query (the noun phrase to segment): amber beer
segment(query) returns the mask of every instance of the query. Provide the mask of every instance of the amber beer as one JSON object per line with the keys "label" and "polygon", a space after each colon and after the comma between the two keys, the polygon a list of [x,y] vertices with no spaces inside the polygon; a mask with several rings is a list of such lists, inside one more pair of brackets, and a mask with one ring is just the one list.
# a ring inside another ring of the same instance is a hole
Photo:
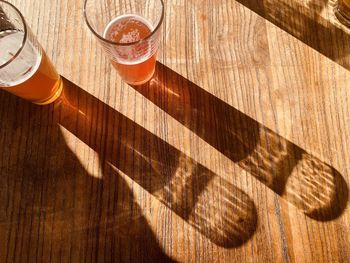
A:
{"label": "amber beer", "polygon": [[164,5],[163,0],[125,0],[121,1],[99,0],[85,0],[83,12],[87,26],[96,37],[103,48],[107,56],[123,80],[130,85],[141,85],[151,80],[155,71],[157,52],[160,40],[162,24],[164,16]]}
{"label": "amber beer", "polygon": [[338,0],[338,2],[336,10],[336,14],[339,20],[343,23],[347,25],[350,25],[350,0]]}
{"label": "amber beer", "polygon": [[109,40],[119,44],[131,44],[128,45],[116,47],[113,55],[112,64],[117,70],[122,78],[128,83],[132,85],[139,85],[145,83],[151,79],[154,73],[156,61],[156,53],[149,43],[146,41],[142,42],[142,40],[149,36],[153,29],[150,23],[143,17],[135,15],[123,15],[112,20],[107,26],[104,33],[104,37]]}
{"label": "amber beer", "polygon": [[27,40],[22,49],[17,50],[23,39],[23,32],[13,30],[0,33],[0,49],[4,52],[0,60],[0,84],[1,88],[13,94],[37,104],[47,104],[53,102],[56,98],[60,96],[62,90],[61,79],[44,52],[40,47],[36,47]]}

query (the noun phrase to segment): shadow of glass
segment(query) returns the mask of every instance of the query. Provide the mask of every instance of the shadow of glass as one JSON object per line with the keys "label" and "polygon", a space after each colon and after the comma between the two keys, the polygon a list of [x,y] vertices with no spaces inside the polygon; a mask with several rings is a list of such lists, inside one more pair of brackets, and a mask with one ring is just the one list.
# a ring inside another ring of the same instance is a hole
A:
{"label": "shadow of glass", "polygon": [[124,173],[159,200],[210,240],[218,245],[225,247],[236,247],[247,241],[254,233],[257,223],[256,209],[252,200],[243,191],[226,181],[164,141],[129,119],[67,80],[64,80],[64,89],[60,100],[55,105],[56,110],[60,115],[59,123],[95,151],[113,168]]}
{"label": "shadow of glass", "polygon": [[348,56],[350,53],[350,34],[338,26],[337,27],[338,21],[330,21],[322,17],[320,13],[327,4],[327,0],[317,1],[312,1],[308,7],[297,1],[283,0],[235,0],[250,9],[256,13],[295,37],[312,48],[319,52],[340,65],[349,70],[350,68],[350,61]]}
{"label": "shadow of glass", "polygon": [[3,104],[0,111],[0,223],[0,235],[3,242],[0,254],[4,262],[29,261],[38,261],[49,262],[54,259],[66,262],[92,261],[97,262],[175,262],[164,253],[133,195],[132,191],[121,176],[100,159],[103,172],[100,179],[93,177],[84,167],[69,147],[58,124],[59,114],[54,105],[43,107],[36,106],[0,91],[0,100]]}
{"label": "shadow of glass", "polygon": [[348,187],[342,176],[336,170],[261,124],[214,96],[165,66],[157,62],[155,77],[148,84],[141,86],[134,86],[135,89],[195,133],[200,137],[254,176],[275,192],[304,212],[308,216],[321,221],[334,219],[340,215],[346,206],[348,198]]}

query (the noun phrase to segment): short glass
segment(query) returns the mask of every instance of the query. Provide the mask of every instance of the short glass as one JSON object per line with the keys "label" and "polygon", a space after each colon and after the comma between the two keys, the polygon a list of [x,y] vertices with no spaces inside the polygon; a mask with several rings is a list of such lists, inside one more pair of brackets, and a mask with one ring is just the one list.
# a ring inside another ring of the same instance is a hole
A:
{"label": "short glass", "polygon": [[338,0],[336,5],[335,12],[336,15],[340,22],[347,26],[350,26],[350,0]]}
{"label": "short glass", "polygon": [[60,96],[63,87],[60,76],[55,69],[26,23],[24,17],[16,7],[5,1],[0,0],[0,88],[20,97],[40,105],[48,104],[54,101]]}
{"label": "short glass", "polygon": [[164,16],[164,4],[162,0],[125,0],[121,1],[101,0],[85,0],[84,11],[85,20],[89,28],[94,34],[100,42],[111,62],[123,80],[131,85],[140,85],[149,81],[153,76],[155,69],[157,53],[159,43],[161,27]]}

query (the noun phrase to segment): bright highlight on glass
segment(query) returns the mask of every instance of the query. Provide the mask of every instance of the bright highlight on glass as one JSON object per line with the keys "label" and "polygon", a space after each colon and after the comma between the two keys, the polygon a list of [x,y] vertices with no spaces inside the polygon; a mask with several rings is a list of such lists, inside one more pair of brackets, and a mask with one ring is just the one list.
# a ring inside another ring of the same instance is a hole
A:
{"label": "bright highlight on glass", "polygon": [[134,85],[140,85],[149,81],[152,77],[155,71],[156,59],[160,36],[160,30],[164,15],[164,5],[162,0],[128,0],[122,1],[100,0],[85,0],[84,13],[87,25],[100,42],[109,58],[123,80],[129,84]]}

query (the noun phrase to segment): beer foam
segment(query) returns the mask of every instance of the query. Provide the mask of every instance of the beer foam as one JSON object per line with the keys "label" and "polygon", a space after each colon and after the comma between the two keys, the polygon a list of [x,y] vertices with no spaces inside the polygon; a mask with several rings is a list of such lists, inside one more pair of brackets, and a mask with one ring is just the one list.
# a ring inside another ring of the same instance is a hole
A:
{"label": "beer foam", "polygon": [[31,43],[27,40],[23,48],[19,54],[15,57],[14,57],[17,52],[22,45],[24,34],[23,32],[15,31],[8,31],[1,33],[0,38],[0,48],[1,52],[0,65],[2,65],[13,58],[11,62],[3,68],[0,69],[0,81],[2,85],[9,86],[15,86],[20,84],[26,81],[33,76],[39,67],[41,62],[41,54],[33,47]]}
{"label": "beer foam", "polygon": [[[106,27],[102,36],[106,39],[108,39],[108,34],[110,29],[116,24],[124,20],[133,19],[134,21],[138,21],[147,26],[150,30],[152,32],[154,28],[148,20],[141,16],[134,14],[126,14],[117,17],[111,20]],[[137,59],[127,59],[120,57],[117,50],[112,50],[113,60],[121,64],[128,65],[132,65],[139,64],[145,61],[153,55],[152,52],[151,44],[149,44],[147,53],[139,58]],[[140,38],[139,33],[137,29],[123,35],[119,43],[130,43],[138,41]],[[120,48],[116,46],[116,49],[122,49],[122,53],[129,48],[126,46],[121,46]],[[132,52],[130,47],[130,53]]]}
{"label": "beer foam", "polygon": [[130,43],[138,41],[140,38],[140,34],[138,30],[136,29],[134,29],[134,30],[130,32],[127,34],[123,34],[123,35],[120,41],[122,43]]}

